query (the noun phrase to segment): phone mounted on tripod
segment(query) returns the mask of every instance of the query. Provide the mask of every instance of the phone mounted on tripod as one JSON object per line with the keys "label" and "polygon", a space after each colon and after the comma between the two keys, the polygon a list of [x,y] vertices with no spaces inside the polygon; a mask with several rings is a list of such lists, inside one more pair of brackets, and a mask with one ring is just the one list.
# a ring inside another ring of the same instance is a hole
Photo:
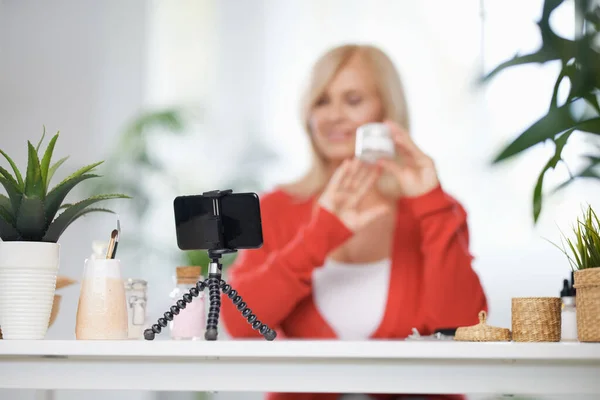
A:
{"label": "phone mounted on tripod", "polygon": [[210,261],[208,267],[208,278],[201,280],[178,300],[152,327],[144,330],[144,339],[153,340],[174,317],[200,294],[204,289],[209,288],[209,308],[206,324],[205,340],[217,341],[218,331],[218,324],[221,302],[221,292],[229,298],[252,327],[270,341],[276,339],[276,332],[260,321],[235,290],[221,278],[222,266],[219,259],[225,254],[234,253],[239,249],[251,249],[261,247],[263,243],[262,228],[259,200],[255,193],[240,193],[234,194],[232,190],[216,190],[193,196],[177,196],[174,201],[175,222],[178,247],[182,250],[207,250]]}

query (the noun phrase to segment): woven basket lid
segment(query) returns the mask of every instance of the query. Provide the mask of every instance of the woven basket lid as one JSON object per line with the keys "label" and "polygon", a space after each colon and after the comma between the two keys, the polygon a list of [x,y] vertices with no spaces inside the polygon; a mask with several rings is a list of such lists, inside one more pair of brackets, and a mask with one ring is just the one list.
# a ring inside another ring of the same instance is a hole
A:
{"label": "woven basket lid", "polygon": [[511,334],[509,329],[489,326],[486,322],[487,315],[485,311],[481,311],[479,314],[479,318],[480,322],[476,325],[468,327],[461,327],[457,329],[454,340],[461,341],[511,341]]}

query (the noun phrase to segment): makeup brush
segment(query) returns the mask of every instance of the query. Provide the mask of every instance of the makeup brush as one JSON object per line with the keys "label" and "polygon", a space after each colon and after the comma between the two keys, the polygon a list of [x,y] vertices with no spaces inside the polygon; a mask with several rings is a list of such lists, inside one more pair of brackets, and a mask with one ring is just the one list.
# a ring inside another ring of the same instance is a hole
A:
{"label": "makeup brush", "polygon": [[114,247],[112,252],[111,259],[114,259],[116,255],[118,245],[121,232],[120,220],[117,215],[117,236],[115,240]]}
{"label": "makeup brush", "polygon": [[106,259],[110,259],[114,258],[115,243],[117,242],[118,238],[118,230],[114,229],[111,234],[111,238],[109,242],[108,248],[106,256]]}

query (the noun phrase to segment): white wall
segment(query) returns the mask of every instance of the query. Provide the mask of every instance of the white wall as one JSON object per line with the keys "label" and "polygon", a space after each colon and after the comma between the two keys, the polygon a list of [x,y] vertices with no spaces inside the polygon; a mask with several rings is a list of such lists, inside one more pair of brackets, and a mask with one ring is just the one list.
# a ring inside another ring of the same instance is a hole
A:
{"label": "white wall", "polygon": [[[143,0],[120,1],[116,0],[97,1],[87,0],[80,1],[54,0],[50,2],[23,0],[0,0],[0,7],[0,136],[0,146],[22,166],[26,161],[26,139],[37,144],[44,124],[51,135],[60,129],[61,135],[55,150],[56,159],[68,155],[71,159],[61,167],[62,173],[56,180],[84,165],[103,159],[112,144],[111,141],[123,127],[124,123],[139,111],[144,98],[145,75],[147,2]],[[90,253],[92,240],[108,237],[114,225],[114,219],[106,216],[95,216],[77,222],[70,227],[61,239],[61,259],[60,274],[76,279],[80,279],[84,260]],[[73,339],[79,286],[75,285],[60,291],[63,296],[61,310],[55,323],[48,333],[47,339]],[[54,400],[106,398],[106,394],[115,399],[148,399],[147,393],[104,393],[56,392]],[[19,400],[34,399],[34,391],[0,390],[0,398]],[[113,205],[118,212],[118,202]]]}

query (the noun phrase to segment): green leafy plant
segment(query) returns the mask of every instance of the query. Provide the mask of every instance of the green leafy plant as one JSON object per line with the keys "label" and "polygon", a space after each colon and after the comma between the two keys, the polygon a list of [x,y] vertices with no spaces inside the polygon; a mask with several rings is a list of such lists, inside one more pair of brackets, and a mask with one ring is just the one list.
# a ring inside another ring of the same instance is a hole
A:
{"label": "green leafy plant", "polygon": [[[541,17],[537,24],[540,32],[542,43],[538,50],[530,54],[519,55],[499,65],[483,78],[483,82],[489,81],[505,69],[526,64],[541,64],[549,62],[560,62],[561,69],[554,84],[553,93],[547,113],[536,121],[504,148],[500,152],[493,161],[494,164],[505,161],[543,142],[552,141],[555,146],[555,153],[542,168],[533,191],[533,219],[536,223],[542,210],[544,176],[551,169],[555,169],[562,160],[562,152],[573,132],[579,132],[597,137],[600,133],[600,107],[597,96],[600,89],[600,54],[597,47],[600,24],[600,6],[590,9],[588,0],[578,0],[574,2],[577,34],[574,40],[564,38],[555,33],[550,24],[552,13],[566,0],[545,0]],[[600,179],[596,168],[600,163],[600,147],[596,147],[590,153],[582,154],[587,164],[577,173],[569,172],[570,178],[558,186],[554,191],[564,188],[576,179],[583,178]],[[571,84],[565,103],[559,104],[559,88],[563,84]]]}
{"label": "green leafy plant", "polygon": [[64,204],[66,197],[83,180],[101,177],[91,172],[104,161],[88,165],[80,169],[49,190],[51,181],[57,170],[69,157],[64,157],[52,164],[52,157],[59,133],[51,139],[43,155],[39,151],[45,135],[45,130],[36,148],[28,140],[28,159],[26,173],[24,177],[13,160],[2,149],[0,152],[8,162],[15,175],[0,166],[0,182],[8,195],[0,195],[0,238],[4,241],[18,241],[57,242],[65,230],[77,219],[91,212],[113,212],[109,209],[89,207],[100,201],[119,198],[130,198],[122,194],[105,194],[93,196],[73,204]]}
{"label": "green leafy plant", "polygon": [[573,270],[580,270],[600,267],[600,221],[592,207],[588,206],[576,223],[572,229],[573,237],[572,239],[562,235],[567,244],[568,248],[563,247],[559,249],[566,255]]}

